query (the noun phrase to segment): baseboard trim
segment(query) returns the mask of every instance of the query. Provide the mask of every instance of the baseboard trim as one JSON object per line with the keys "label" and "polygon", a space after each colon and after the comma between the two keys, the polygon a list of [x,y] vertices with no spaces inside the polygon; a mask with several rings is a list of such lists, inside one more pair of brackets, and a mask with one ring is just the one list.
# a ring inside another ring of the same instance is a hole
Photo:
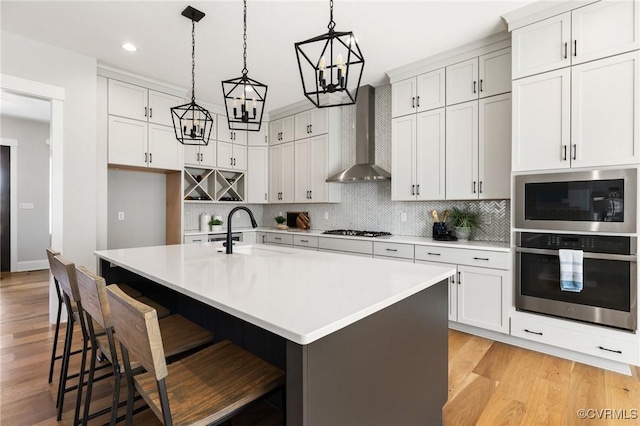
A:
{"label": "baseboard trim", "polygon": [[493,340],[554,356],[612,371],[629,376],[633,374],[632,373],[629,365],[561,348],[527,340],[501,333],[449,321],[449,328],[459,331]]}
{"label": "baseboard trim", "polygon": [[47,258],[42,260],[26,261],[17,261],[17,272],[20,272],[47,269],[49,267]]}

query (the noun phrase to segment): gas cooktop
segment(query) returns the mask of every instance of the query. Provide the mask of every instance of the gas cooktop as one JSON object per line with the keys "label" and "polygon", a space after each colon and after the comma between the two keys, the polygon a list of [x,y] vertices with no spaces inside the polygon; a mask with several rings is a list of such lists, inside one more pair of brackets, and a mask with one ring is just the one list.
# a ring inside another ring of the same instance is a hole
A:
{"label": "gas cooktop", "polygon": [[323,232],[323,234],[334,235],[348,236],[369,237],[376,237],[391,236],[392,234],[388,232],[365,231],[349,230],[329,230]]}

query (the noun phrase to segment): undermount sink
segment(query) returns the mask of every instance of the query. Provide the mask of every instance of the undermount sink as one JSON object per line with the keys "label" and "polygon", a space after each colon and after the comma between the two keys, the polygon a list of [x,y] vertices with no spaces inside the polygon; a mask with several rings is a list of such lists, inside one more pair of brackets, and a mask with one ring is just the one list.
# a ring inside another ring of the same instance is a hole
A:
{"label": "undermount sink", "polygon": [[[273,250],[268,248],[249,246],[235,246],[233,250],[233,254],[239,254],[243,255],[261,257],[265,257],[280,256],[284,254],[291,254],[289,253],[285,253],[280,250]],[[219,253],[226,254],[224,247],[216,250]]]}

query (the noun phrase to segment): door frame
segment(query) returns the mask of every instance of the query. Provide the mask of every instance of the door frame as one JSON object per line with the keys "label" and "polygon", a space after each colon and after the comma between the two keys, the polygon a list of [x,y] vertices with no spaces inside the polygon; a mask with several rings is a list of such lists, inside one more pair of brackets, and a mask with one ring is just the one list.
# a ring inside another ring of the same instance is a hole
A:
{"label": "door frame", "polygon": [[9,146],[10,150],[10,271],[13,272],[17,270],[17,154],[18,140],[14,139],[0,138],[0,145],[5,146]]}
{"label": "door frame", "polygon": [[[4,74],[0,74],[0,89],[19,94],[49,100],[51,104],[50,141],[51,159],[50,203],[51,223],[51,247],[63,252],[63,184],[64,180],[63,169],[63,138],[65,89],[60,87],[40,82]],[[52,276],[50,274],[49,285],[49,320],[51,324],[56,321],[57,306],[58,302]],[[65,319],[67,315],[63,312]]]}

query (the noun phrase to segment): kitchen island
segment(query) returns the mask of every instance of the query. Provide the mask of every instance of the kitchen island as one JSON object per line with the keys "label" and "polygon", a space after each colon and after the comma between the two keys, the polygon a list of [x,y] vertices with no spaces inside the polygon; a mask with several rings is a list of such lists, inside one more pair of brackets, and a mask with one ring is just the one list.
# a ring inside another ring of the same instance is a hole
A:
{"label": "kitchen island", "polygon": [[226,255],[220,243],[193,244],[96,251],[101,273],[109,283],[125,281],[149,294],[153,293],[174,312],[180,313],[214,331],[217,341],[228,338],[285,370],[287,374],[286,408],[288,425],[410,425],[441,424],[441,409],[447,398],[447,281],[455,272],[453,267],[420,265],[308,251],[283,247],[236,245],[233,254]]}

